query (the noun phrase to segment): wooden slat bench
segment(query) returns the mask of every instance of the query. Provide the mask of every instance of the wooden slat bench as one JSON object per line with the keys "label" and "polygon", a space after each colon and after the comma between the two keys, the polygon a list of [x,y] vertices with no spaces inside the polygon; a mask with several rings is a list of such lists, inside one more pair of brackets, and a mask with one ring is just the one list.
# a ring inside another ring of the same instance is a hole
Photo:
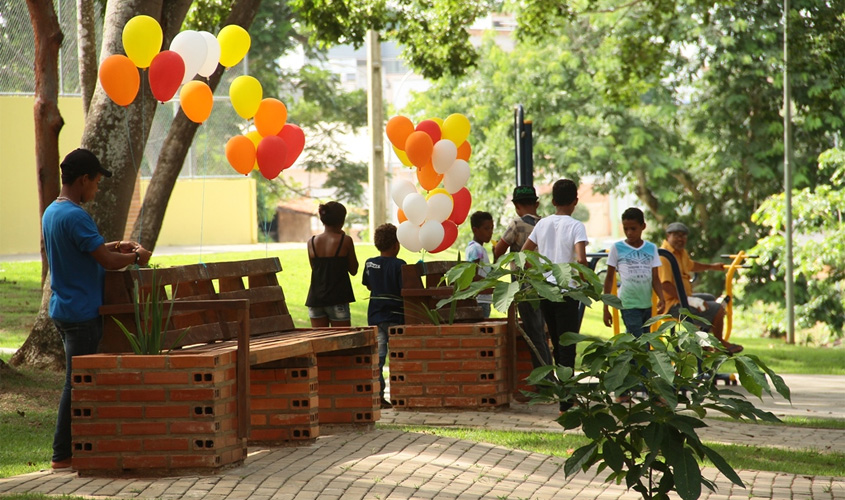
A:
{"label": "wooden slat bench", "polygon": [[[144,473],[148,471],[169,473],[188,470],[210,471],[244,460],[247,443],[286,444],[311,441],[319,435],[321,424],[355,424],[371,427],[379,417],[377,344],[375,328],[295,328],[276,275],[282,270],[277,257],[254,260],[190,265],[164,269],[148,269],[107,272],[102,315],[104,319],[104,334],[99,355],[74,358],[73,380],[74,467],[82,474]],[[165,348],[180,339],[169,354],[154,356],[135,356],[113,317],[134,332],[134,290],[137,282],[142,297],[151,292],[154,274],[161,296],[174,298],[170,330],[165,332]]]}

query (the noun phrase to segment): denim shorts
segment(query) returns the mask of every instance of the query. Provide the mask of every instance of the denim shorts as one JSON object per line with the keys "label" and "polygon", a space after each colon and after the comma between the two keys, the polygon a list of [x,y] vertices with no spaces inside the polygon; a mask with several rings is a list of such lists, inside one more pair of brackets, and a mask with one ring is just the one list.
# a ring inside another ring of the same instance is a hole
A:
{"label": "denim shorts", "polygon": [[308,307],[309,318],[314,319],[318,319],[328,317],[330,321],[347,321],[351,319],[349,303],[343,303],[330,306],[312,307]]}

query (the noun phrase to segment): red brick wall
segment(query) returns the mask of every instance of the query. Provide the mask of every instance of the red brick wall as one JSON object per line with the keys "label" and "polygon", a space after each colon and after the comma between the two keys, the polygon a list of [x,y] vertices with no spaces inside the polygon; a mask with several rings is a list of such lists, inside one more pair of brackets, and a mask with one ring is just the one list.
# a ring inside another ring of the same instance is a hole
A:
{"label": "red brick wall", "polygon": [[473,408],[502,406],[509,404],[506,351],[506,325],[503,321],[447,325],[405,325],[391,328],[389,335],[390,383],[390,397],[395,409],[436,408]]}
{"label": "red brick wall", "polygon": [[246,454],[246,441],[238,438],[235,351],[225,353],[207,354],[179,354],[151,356],[101,354],[74,358],[72,377],[72,425],[74,465],[81,475],[170,474],[198,471],[213,472],[227,465],[241,463]]}

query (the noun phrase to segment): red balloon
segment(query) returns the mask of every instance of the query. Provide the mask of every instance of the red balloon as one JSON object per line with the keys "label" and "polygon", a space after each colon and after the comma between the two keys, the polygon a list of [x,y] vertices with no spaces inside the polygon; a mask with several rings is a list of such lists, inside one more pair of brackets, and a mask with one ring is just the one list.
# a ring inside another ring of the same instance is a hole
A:
{"label": "red balloon", "polygon": [[433,143],[437,143],[441,138],[442,134],[440,126],[435,121],[431,120],[423,120],[416,126],[415,131],[422,131],[428,134],[431,138]]}
{"label": "red balloon", "polygon": [[276,178],[284,168],[283,164],[288,153],[289,148],[283,139],[277,136],[269,136],[262,139],[257,148],[256,157],[258,164],[260,173],[269,180]]}
{"label": "red balloon", "polygon": [[182,58],[178,53],[168,50],[164,50],[155,55],[149,67],[149,82],[152,93],[157,100],[163,103],[169,101],[175,94],[182,82],[185,71],[185,64]]}
{"label": "red balloon", "polygon": [[443,240],[439,246],[429,253],[438,253],[450,247],[455,241],[458,235],[458,230],[457,226],[452,220],[447,220],[441,223],[444,229],[444,236]]}
{"label": "red balloon", "polygon": [[452,194],[453,200],[453,209],[448,219],[458,225],[462,224],[467,218],[472,202],[471,194],[465,186],[464,188]]}
{"label": "red balloon", "polygon": [[301,128],[294,124],[286,123],[276,137],[283,139],[287,146],[287,154],[282,163],[282,169],[290,168],[303,151],[305,143],[305,138],[304,133]]}

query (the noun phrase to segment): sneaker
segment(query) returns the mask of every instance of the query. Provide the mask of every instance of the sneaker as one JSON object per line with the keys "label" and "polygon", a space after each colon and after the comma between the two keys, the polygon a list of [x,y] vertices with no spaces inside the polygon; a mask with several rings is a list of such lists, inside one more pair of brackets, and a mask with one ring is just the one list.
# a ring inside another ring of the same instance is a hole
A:
{"label": "sneaker", "polygon": [[60,461],[51,461],[51,470],[57,471],[72,470],[72,458],[68,458]]}
{"label": "sneaker", "polygon": [[381,398],[380,405],[381,409],[389,409],[393,408],[393,406],[390,402],[383,398]]}

